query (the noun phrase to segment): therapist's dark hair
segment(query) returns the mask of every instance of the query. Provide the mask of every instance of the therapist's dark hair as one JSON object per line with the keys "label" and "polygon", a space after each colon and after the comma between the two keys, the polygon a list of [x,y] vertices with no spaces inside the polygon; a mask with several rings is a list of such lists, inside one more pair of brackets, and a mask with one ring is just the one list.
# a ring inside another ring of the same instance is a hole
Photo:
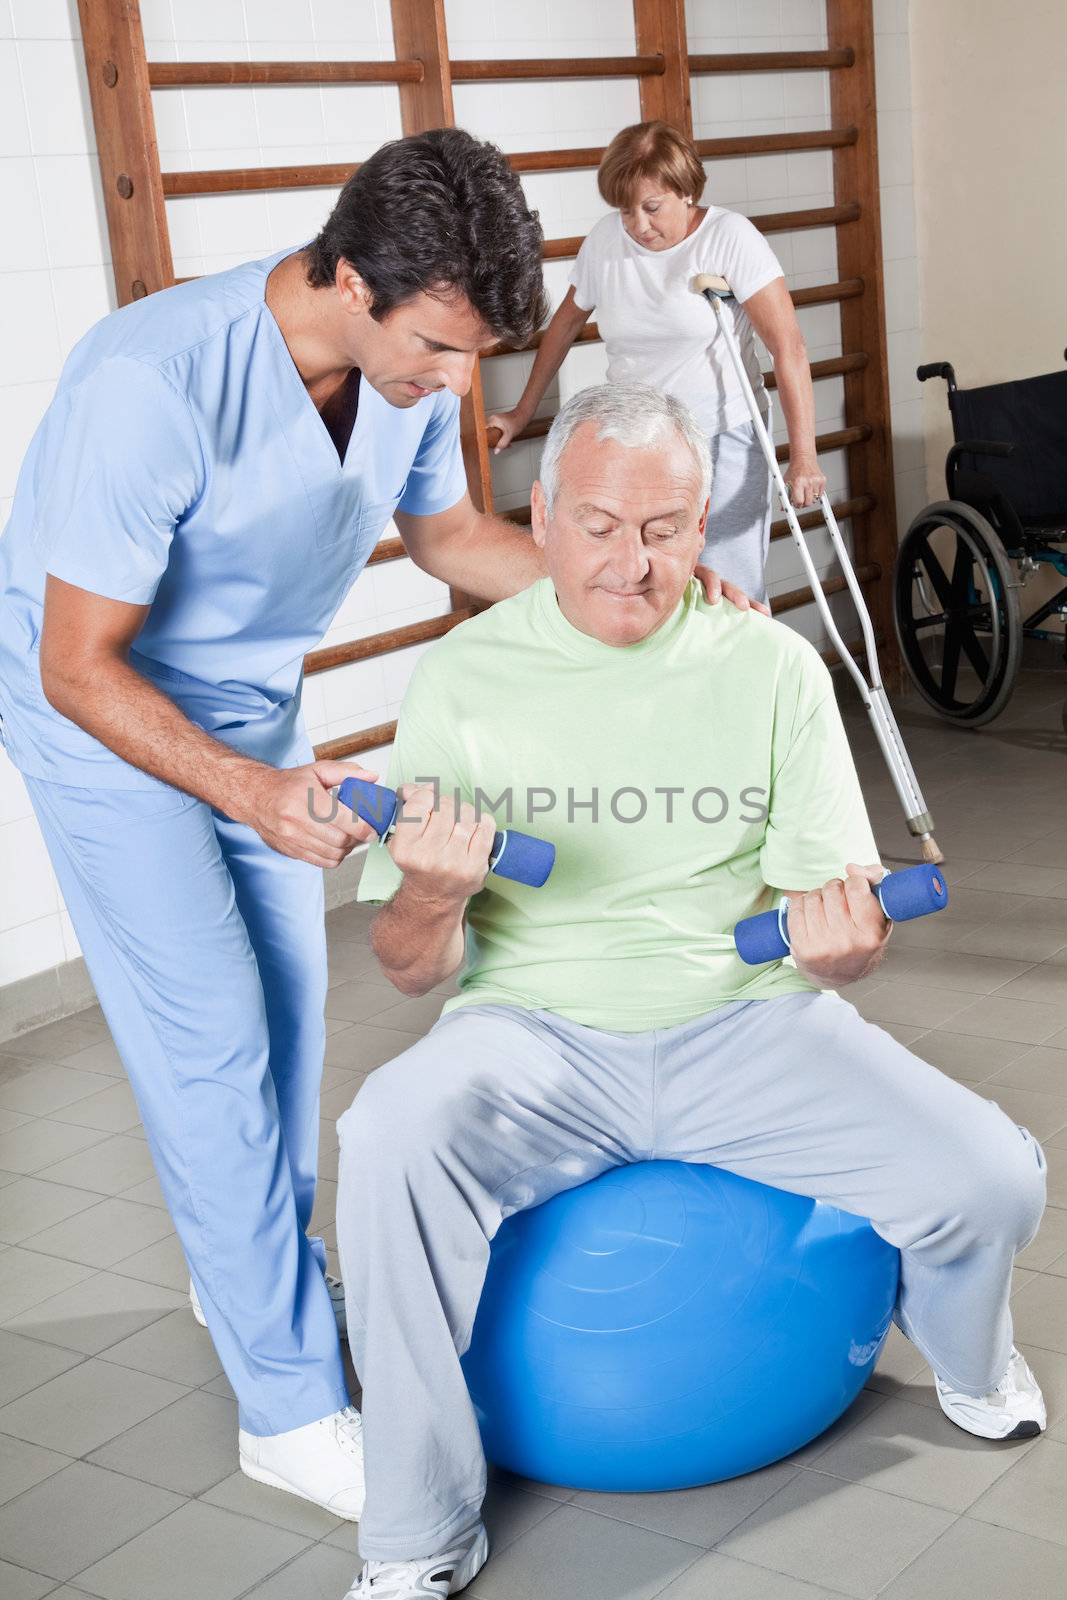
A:
{"label": "therapist's dark hair", "polygon": [[341,258],[356,268],[372,293],[371,314],[378,320],[420,292],[460,291],[496,337],[512,343],[525,343],[547,314],[541,267],[542,230],[536,212],[529,209],[518,177],[499,148],[460,129],[440,129],[392,141],[379,148],[347,181],[321,233],[308,248],[308,282],[314,287],[332,287]]}

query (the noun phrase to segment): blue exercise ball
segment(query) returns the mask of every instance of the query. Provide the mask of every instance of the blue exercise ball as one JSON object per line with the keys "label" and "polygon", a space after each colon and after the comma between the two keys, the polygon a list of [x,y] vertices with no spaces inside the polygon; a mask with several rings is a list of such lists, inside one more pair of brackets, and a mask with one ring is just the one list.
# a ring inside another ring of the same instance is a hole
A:
{"label": "blue exercise ball", "polygon": [[464,1370],[489,1461],[521,1475],[567,1487],[605,1491],[660,1491],[711,1483],[756,1470],[789,1454],[823,1432],[847,1408],[869,1377],[889,1328],[898,1286],[899,1255],[863,1218],[705,1165],[655,1160],[621,1167],[505,1220],[496,1236]]}

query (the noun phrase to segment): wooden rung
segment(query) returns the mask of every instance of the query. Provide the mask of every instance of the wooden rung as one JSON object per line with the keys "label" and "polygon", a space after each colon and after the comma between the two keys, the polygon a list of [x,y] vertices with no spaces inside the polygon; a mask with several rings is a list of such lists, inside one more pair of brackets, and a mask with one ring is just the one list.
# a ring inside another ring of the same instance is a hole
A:
{"label": "wooden rung", "polygon": [[548,80],[663,76],[665,68],[664,58],[659,55],[636,55],[632,56],[569,58],[463,59],[449,61],[452,83],[503,80]]}
{"label": "wooden rung", "polygon": [[[860,277],[839,282],[817,285],[790,291],[794,306],[800,308],[813,305],[842,301],[863,295],[865,284]],[[546,330],[540,330],[525,344],[517,346],[498,341],[488,347],[481,353],[483,359],[535,350],[540,346]],[[588,323],[580,330],[575,339],[575,343],[587,343],[598,342],[600,338],[597,323]]]}
{"label": "wooden rung", "polygon": [[[858,516],[873,510],[877,503],[875,496],[863,495],[832,504],[832,510],[836,519],[841,521],[854,516]],[[808,529],[820,526],[823,522],[822,510],[817,507],[798,514],[798,520],[802,529]],[[771,540],[791,537],[791,531],[787,520],[783,518],[771,523],[770,536]]]}
{"label": "wooden rung", "polygon": [[[866,367],[869,358],[866,353],[859,352],[836,358],[830,358],[812,363],[810,367],[811,375],[814,381],[829,377],[862,370]],[[519,443],[547,435],[554,417],[537,417],[525,428],[513,437],[512,443]],[[486,439],[490,449],[495,447],[501,435],[497,427],[489,427],[486,431]],[[770,389],[777,389],[777,381],[774,371],[763,373],[765,386]]]}
{"label": "wooden rung", "polygon": [[577,256],[579,250],[584,240],[584,236],[573,236],[545,241],[542,247],[542,259],[563,259]]}
{"label": "wooden rung", "polygon": [[472,607],[451,611],[445,615],[314,651],[304,657],[304,676],[310,676],[339,666],[373,658],[415,644],[440,637],[475,614]]}
{"label": "wooden rung", "polygon": [[800,308],[808,306],[841,301],[858,297],[864,293],[865,284],[862,278],[852,278],[843,281],[802,288],[790,291],[794,306]]}
{"label": "wooden rung", "polygon": [[773,72],[801,70],[821,70],[852,67],[855,63],[855,52],[850,48],[821,50],[746,52],[689,55],[689,74]]}
{"label": "wooden rung", "polygon": [[[854,127],[836,129],[727,137],[696,141],[695,146],[700,156],[709,158],[838,148],[856,143],[859,131]],[[604,147],[576,147],[569,149],[525,152],[508,155],[512,168],[521,173],[598,167],[604,153]]]}
{"label": "wooden rung", "polygon": [[148,62],[149,83],[152,88],[249,85],[371,83],[423,83],[426,69],[421,61],[302,61],[242,61]]}
{"label": "wooden rung", "polygon": [[[866,645],[863,637],[859,636],[845,642],[845,646],[852,657],[859,657],[865,654]],[[819,652],[822,660],[832,669],[845,665],[835,649],[832,648]],[[880,650],[885,645],[885,635],[876,630],[874,636],[875,647]]]}
{"label": "wooden rung", "polygon": [[[869,358],[865,352],[858,352],[845,356],[817,361],[810,364],[811,377],[815,381],[833,376],[863,370],[868,366]],[[776,389],[779,385],[775,374],[773,370],[762,373],[765,387],[769,389]]]}
{"label": "wooden rung", "polygon": [[402,539],[398,536],[380,541],[374,548],[368,558],[367,565],[373,565],[405,557],[408,553]]}
{"label": "wooden rung", "polygon": [[[392,743],[397,736],[397,722],[379,722],[371,728],[363,728],[362,733],[350,733],[340,739],[329,739],[325,743],[315,745],[315,761],[320,762],[341,762],[349,755],[363,755],[364,750],[375,750]],[[862,656],[865,647],[862,635],[858,638],[845,638],[845,648],[851,656]],[[835,649],[818,651],[829,668],[846,666]],[[875,644],[879,651],[885,640],[885,634],[875,634]]]}
{"label": "wooden rung", "polygon": [[731,156],[841,148],[856,144],[859,134],[855,126],[810,132],[787,132],[771,134],[721,137],[694,141],[699,156],[712,159]]}
{"label": "wooden rung", "polygon": [[[816,436],[815,443],[816,453],[821,454],[859,443],[865,442],[872,438],[874,430],[870,423],[862,423]],[[789,457],[789,447],[787,442],[776,446],[776,457],[779,462],[787,461]]]}
{"label": "wooden rung", "polygon": [[[340,187],[359,166],[358,162],[166,172],[162,176],[164,196],[171,197],[216,193],[331,187]],[[696,141],[697,153],[707,158],[838,148],[855,143],[859,135],[855,127],[819,131],[740,136]],[[585,147],[560,150],[517,153],[507,157],[514,171],[525,173],[596,168],[604,153],[603,147]]]}
{"label": "wooden rung", "polygon": [[[857,494],[856,498],[837,502],[837,506],[832,506],[833,513],[840,523],[847,517],[861,517],[864,513],[874,509],[878,502],[871,494]],[[513,522],[520,528],[529,528],[531,513],[530,506],[516,506],[511,510],[502,510],[497,514],[508,522]],[[817,506],[815,510],[800,510],[800,528],[817,528],[822,521],[822,513]],[[771,539],[789,539],[789,525],[783,517],[781,522],[771,522]],[[828,451],[836,447],[825,442],[833,434],[824,434],[821,440],[816,440],[816,445],[822,445]],[[789,451],[781,458],[787,459]]]}
{"label": "wooden rung", "polygon": [[[537,349],[540,345],[546,330],[540,330],[525,344],[517,346],[498,341],[481,352],[482,359],[504,355],[527,352]],[[577,334],[574,342],[583,344],[600,341],[599,329],[595,323],[588,323]]]}
{"label": "wooden rung", "polygon": [[[791,231],[845,225],[859,220],[862,210],[857,202],[843,205],[755,215],[748,218],[761,233]],[[571,236],[545,241],[542,248],[543,259],[564,259],[576,257],[585,236]]]}
{"label": "wooden rung", "polygon": [[[805,587],[771,597],[770,604],[772,615],[776,616],[783,612],[799,608],[814,601],[814,591],[809,585]],[[855,575],[861,586],[869,586],[881,577],[882,569],[879,563],[868,563],[855,569]],[[846,590],[847,586],[846,579],[842,576],[825,580],[820,585],[823,593],[828,596]]]}
{"label": "wooden rung", "polygon": [[[397,724],[396,720],[374,726],[353,735],[342,736],[315,747],[314,755],[317,760],[339,760],[392,744],[395,739]],[[842,664],[836,650],[831,649],[820,652],[822,660],[831,668]],[[866,647],[861,636],[846,642],[846,647],[853,656],[861,655]],[[883,636],[876,635],[876,646],[880,647],[884,642]]]}
{"label": "wooden rung", "polygon": [[322,187],[339,187],[358,169],[359,162],[314,165],[168,172],[162,174],[163,191],[166,198],[217,193],[244,192]]}
{"label": "wooden rung", "polygon": [[315,760],[340,760],[392,743],[395,738],[397,725],[396,720],[365,729],[353,735],[343,736],[325,742],[314,747]]}
{"label": "wooden rung", "polygon": [[764,233],[791,231],[848,224],[858,221],[862,210],[857,201],[843,205],[782,212],[751,216],[749,219],[758,230]]}

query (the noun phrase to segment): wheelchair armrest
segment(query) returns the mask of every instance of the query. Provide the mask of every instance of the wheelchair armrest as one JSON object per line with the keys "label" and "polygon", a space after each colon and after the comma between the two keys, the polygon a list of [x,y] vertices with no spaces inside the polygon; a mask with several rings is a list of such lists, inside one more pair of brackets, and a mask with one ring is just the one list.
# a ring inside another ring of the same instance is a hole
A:
{"label": "wheelchair armrest", "polygon": [[957,388],[954,370],[950,362],[936,362],[922,365],[917,368],[917,378],[921,383],[932,377],[943,377],[947,382],[949,391],[953,392]]}
{"label": "wheelchair armrest", "polygon": [[1015,446],[1013,442],[976,440],[963,440],[955,442],[949,451],[949,458],[957,458],[962,454],[986,455],[1000,457],[1008,457],[1013,453]]}

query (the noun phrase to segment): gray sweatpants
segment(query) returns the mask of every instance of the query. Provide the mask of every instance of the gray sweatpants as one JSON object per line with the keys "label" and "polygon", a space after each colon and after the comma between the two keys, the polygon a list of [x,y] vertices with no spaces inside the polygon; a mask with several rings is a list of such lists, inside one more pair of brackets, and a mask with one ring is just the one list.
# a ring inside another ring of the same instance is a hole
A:
{"label": "gray sweatpants", "polygon": [[771,476],[751,422],[709,437],[713,470],[706,538],[700,562],[713,568],[723,578],[739,586],[751,599],[767,602],[765,568],[768,554],[771,519]]}
{"label": "gray sweatpants", "polygon": [[423,1039],[373,1074],[339,1124],[341,1151],[337,1222],[353,1358],[362,1382],[367,1491],[358,1544],[364,1559],[411,1559],[437,1553],[477,1521],[486,1485],[485,1459],[459,1360],[468,1346],[493,1238],[503,1219],[619,1165],[658,1157],[706,1163],[870,1217],[876,1230],[903,1253],[896,1321],[936,1371],[965,1393],[985,1394],[1005,1372],[1012,1342],[1009,1296],[1013,1256],[1035,1235],[1044,1204],[1045,1162],[1040,1146],[997,1107],[918,1058],[835,994],[809,993],[727,1005],[674,1028],[634,1034],[600,1031],[538,1011],[493,1004],[462,1007],[440,1019]]}

